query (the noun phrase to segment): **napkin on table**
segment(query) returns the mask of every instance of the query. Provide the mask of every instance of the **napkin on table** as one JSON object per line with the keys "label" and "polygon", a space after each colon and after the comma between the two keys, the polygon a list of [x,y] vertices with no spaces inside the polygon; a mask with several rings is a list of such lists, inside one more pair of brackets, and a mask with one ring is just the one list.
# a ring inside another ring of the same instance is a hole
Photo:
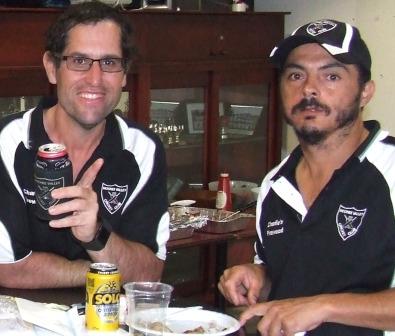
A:
{"label": "napkin on table", "polygon": [[67,311],[61,309],[57,309],[54,305],[38,302],[36,302],[20,298],[15,298],[21,318],[25,321],[63,336],[74,336],[78,335],[77,331],[73,322],[78,318],[78,313],[76,308],[73,308]]}
{"label": "napkin on table", "polygon": [[115,336],[128,334],[128,332],[119,328],[118,330],[110,332],[102,332],[85,330],[85,317],[78,314],[77,306],[65,311],[56,307],[59,305],[45,303],[35,302],[15,297],[21,317],[25,321],[35,325],[36,335],[39,336],[54,336],[58,335],[65,336]]}

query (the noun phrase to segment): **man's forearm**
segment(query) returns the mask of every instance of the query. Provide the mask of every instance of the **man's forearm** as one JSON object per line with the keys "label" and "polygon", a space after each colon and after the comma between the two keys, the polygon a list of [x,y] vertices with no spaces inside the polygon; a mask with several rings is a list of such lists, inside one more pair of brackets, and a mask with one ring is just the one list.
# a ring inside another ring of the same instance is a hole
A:
{"label": "man's forearm", "polygon": [[349,293],[329,295],[323,295],[327,303],[328,315],[328,322],[334,322],[348,325],[352,325],[376,329],[383,330],[395,330],[395,289],[390,289],[385,291],[369,294],[355,294]]}
{"label": "man's forearm", "polygon": [[0,280],[0,286],[11,288],[49,288],[72,287],[77,287],[84,286],[86,274],[89,268],[90,261],[82,260],[71,261],[60,256],[48,253],[38,252],[33,252],[31,255],[20,261],[10,264],[0,264],[0,271],[1,275]]}
{"label": "man's forearm", "polygon": [[116,264],[121,274],[121,278],[123,282],[136,281],[159,281],[163,270],[163,266],[164,262],[155,256],[155,255],[149,248],[142,244],[126,240],[111,232],[111,234],[104,249],[100,251],[88,251],[93,261],[98,262],[108,262]]}

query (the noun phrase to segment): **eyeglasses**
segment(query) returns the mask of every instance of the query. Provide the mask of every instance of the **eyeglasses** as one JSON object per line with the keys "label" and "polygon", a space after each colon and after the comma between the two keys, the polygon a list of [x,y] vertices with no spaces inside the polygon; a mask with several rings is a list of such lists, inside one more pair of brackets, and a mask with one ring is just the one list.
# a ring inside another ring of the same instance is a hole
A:
{"label": "eyeglasses", "polygon": [[61,56],[60,59],[66,61],[67,69],[75,71],[88,71],[91,67],[94,62],[98,62],[100,67],[101,71],[110,73],[119,72],[125,70],[125,59],[121,58],[117,58],[111,57],[100,59],[94,59],[86,57],[80,56]]}

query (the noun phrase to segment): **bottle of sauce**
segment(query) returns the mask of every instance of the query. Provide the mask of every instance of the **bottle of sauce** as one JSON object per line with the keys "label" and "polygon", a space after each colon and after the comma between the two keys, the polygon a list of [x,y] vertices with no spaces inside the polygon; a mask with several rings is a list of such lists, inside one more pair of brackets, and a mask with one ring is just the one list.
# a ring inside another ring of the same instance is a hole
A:
{"label": "bottle of sauce", "polygon": [[232,202],[231,187],[230,178],[228,173],[221,173],[219,177],[218,184],[216,200],[216,208],[220,210],[223,210],[232,211]]}

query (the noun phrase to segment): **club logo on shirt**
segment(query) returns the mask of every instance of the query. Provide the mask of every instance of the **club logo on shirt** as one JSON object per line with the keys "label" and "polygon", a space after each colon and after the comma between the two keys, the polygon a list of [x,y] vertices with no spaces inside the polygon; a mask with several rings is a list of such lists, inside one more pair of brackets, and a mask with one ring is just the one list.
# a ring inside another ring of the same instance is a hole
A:
{"label": "club logo on shirt", "polygon": [[128,185],[120,186],[115,184],[111,185],[106,184],[102,182],[101,191],[101,198],[104,205],[110,214],[113,214],[120,209],[125,201],[128,191]]}
{"label": "club logo on shirt", "polygon": [[336,222],[339,234],[343,241],[344,241],[353,236],[357,233],[362,223],[364,217],[367,211],[367,208],[359,210],[353,207],[346,207],[340,204],[336,217]]}

